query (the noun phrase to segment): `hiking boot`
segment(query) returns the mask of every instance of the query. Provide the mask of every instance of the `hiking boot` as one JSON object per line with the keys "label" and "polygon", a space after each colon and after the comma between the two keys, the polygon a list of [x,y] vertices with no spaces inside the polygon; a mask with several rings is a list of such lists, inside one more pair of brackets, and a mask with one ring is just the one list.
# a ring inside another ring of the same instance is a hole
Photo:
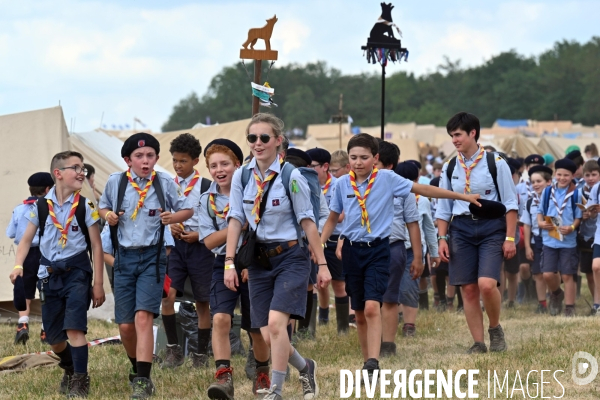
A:
{"label": "hiking boot", "polygon": [[404,324],[402,330],[404,338],[405,337],[414,337],[416,333],[416,328],[414,325]]}
{"label": "hiking boot", "polygon": [[70,391],[71,385],[71,381],[74,374],[74,367],[72,366],[64,368],[61,366],[64,370],[63,376],[60,383],[59,388],[59,390],[58,390],[60,394],[67,395]]}
{"label": "hiking boot", "polygon": [[467,354],[480,354],[487,353],[487,348],[484,342],[476,342],[467,350]]}
{"label": "hiking boot", "polygon": [[387,357],[396,355],[396,344],[393,342],[382,342],[380,350],[380,357]]}
{"label": "hiking boot", "polygon": [[70,384],[70,389],[68,395],[67,393],[67,398],[87,398],[89,393],[90,383],[90,379],[88,373],[82,374],[78,373],[74,373],[71,379]]}
{"label": "hiking boot", "polygon": [[132,386],[133,386],[133,382],[136,377],[137,379],[137,372],[136,374],[133,370],[133,368],[131,368],[129,373],[128,375],[129,385]]}
{"label": "hiking boot", "polygon": [[132,394],[130,398],[133,399],[145,399],[151,397],[155,392],[155,387],[150,379],[143,377],[136,377],[133,381],[132,386],[133,390]]}
{"label": "hiking boot", "polygon": [[303,396],[304,400],[308,400],[313,399],[317,397],[319,393],[319,388],[316,379],[317,365],[315,361],[311,359],[305,359],[309,370],[305,373],[300,372],[300,376],[299,379],[301,383],[303,391]]}
{"label": "hiking boot", "polygon": [[234,400],[233,372],[233,368],[229,367],[220,366],[215,375],[215,381],[209,386],[207,394],[210,399]]}
{"label": "hiking boot", "polygon": [[14,343],[16,345],[21,342],[24,346],[25,345],[29,338],[29,332],[28,323],[19,323],[18,325]]}
{"label": "hiking boot", "polygon": [[209,360],[208,355],[204,354],[200,354],[192,352],[189,356],[189,357],[192,362],[192,367],[195,368],[204,368],[208,367],[209,363]]}
{"label": "hiking boot", "polygon": [[507,350],[507,347],[505,339],[503,330],[500,324],[494,328],[489,328],[488,331],[490,338],[490,345],[489,350],[492,352],[502,352]]}
{"label": "hiking boot", "polygon": [[565,307],[564,314],[565,317],[574,317],[576,316],[575,312],[575,308],[573,307]]}
{"label": "hiking boot", "polygon": [[275,394],[276,386],[277,385],[273,385],[273,387],[269,389],[262,389],[257,392],[257,394],[265,394],[265,396],[261,399],[264,400],[283,400],[282,396],[276,393]]}
{"label": "hiking boot", "polygon": [[365,362],[362,368],[363,370],[367,370],[367,374],[369,383],[371,385],[373,385],[377,383],[373,381],[374,372],[375,370],[379,370],[379,363],[372,359],[370,359],[366,362]]}
{"label": "hiking boot", "polygon": [[261,367],[257,367],[255,371],[255,377],[252,391],[255,396],[260,390],[267,390],[271,387],[271,383],[269,377],[269,366],[263,366]]}
{"label": "hiking boot", "polygon": [[49,343],[47,341],[45,329],[41,329],[40,334],[40,339],[41,343],[45,344]]}
{"label": "hiking boot", "polygon": [[538,303],[538,305],[535,312],[537,314],[547,314],[548,312],[548,307]]}
{"label": "hiking boot", "polygon": [[549,307],[548,306],[550,315],[554,316],[559,315],[562,311],[562,303],[564,299],[564,291],[560,288],[560,292],[557,296],[553,293],[551,293]]}
{"label": "hiking boot", "polygon": [[252,347],[251,346],[248,352],[245,367],[245,373],[248,380],[254,381],[256,372],[256,359],[255,359]]}
{"label": "hiking boot", "polygon": [[164,360],[161,365],[161,368],[175,368],[182,365],[184,362],[184,355],[181,346],[177,345],[167,345],[165,351],[165,355]]}

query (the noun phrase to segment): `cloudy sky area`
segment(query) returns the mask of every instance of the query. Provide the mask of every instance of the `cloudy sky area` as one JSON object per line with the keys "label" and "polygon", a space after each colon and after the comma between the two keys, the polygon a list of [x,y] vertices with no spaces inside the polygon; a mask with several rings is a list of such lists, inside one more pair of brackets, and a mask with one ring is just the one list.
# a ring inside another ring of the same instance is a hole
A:
{"label": "cloudy sky area", "polygon": [[[223,68],[239,61],[239,49],[245,40],[249,28],[262,26],[265,20],[276,13],[279,20],[273,32],[272,48],[280,51],[278,65],[322,60],[345,73],[374,72],[379,68],[367,64],[360,50],[380,12],[380,0],[300,0],[276,1],[205,0],[87,1],[63,0],[16,1],[0,0],[0,115],[54,106],[61,102],[69,128],[74,118],[76,132],[99,127],[102,112],[106,126],[131,124],[136,116],[156,131],[166,121],[174,105],[192,91],[204,94],[212,77]],[[446,54],[451,60],[461,59],[463,67],[479,65],[500,52],[515,49],[522,55],[536,55],[550,48],[557,41],[566,39],[587,42],[593,35],[600,35],[600,0],[442,1],[396,1],[392,16],[403,32],[403,45],[410,50],[409,63],[391,66],[391,72],[405,70],[419,75],[434,71]],[[249,86],[239,89],[250,92]]]}

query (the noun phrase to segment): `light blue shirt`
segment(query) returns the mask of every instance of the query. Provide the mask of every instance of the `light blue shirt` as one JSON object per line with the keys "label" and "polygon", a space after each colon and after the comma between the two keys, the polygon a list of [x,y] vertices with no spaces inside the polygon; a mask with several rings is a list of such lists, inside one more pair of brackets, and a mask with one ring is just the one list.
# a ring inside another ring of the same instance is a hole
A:
{"label": "light blue shirt", "polygon": [[390,239],[390,243],[400,240],[407,242],[409,238],[406,223],[418,222],[419,218],[415,195],[411,192],[406,198],[396,197],[393,199],[394,207],[394,214]]}
{"label": "light blue shirt", "polygon": [[534,236],[540,236],[541,234],[538,223],[537,218],[538,210],[538,206],[539,200],[537,203],[534,198],[531,203],[531,207],[529,211],[526,204],[524,208],[519,221],[525,225],[531,226],[532,235],[531,236],[531,243],[534,243]]}
{"label": "light blue shirt", "polygon": [[[207,237],[216,232],[213,222],[213,220],[208,211],[209,206],[209,194],[215,194],[215,202],[218,213],[222,213],[224,208],[229,204],[229,197],[219,193],[217,183],[213,181],[208,191],[200,196],[198,210],[200,229],[199,237],[202,241]],[[215,219],[217,224],[218,230],[220,231],[228,227],[227,219],[215,215]],[[213,249],[212,252],[217,255],[226,255],[226,242],[224,244]],[[236,253],[242,242],[243,237],[240,236]]]}
{"label": "light blue shirt", "polygon": [[[101,240],[102,244],[103,252],[109,254],[113,255],[113,248],[110,233],[110,227],[107,222],[101,232]],[[167,247],[172,247],[175,245],[173,237],[168,226],[165,227],[164,240],[164,245]]]}
{"label": "light blue shirt", "polygon": [[[597,217],[594,218],[582,219],[579,228],[579,232],[583,237],[587,241],[595,237],[597,221]],[[578,198],[580,203],[582,203],[583,193],[583,188],[579,190],[579,194]],[[589,197],[585,199],[589,201]]]}
{"label": "light blue shirt", "polygon": [[[478,194],[484,199],[498,201],[498,197],[493,180],[488,167],[486,154],[482,158],[471,172],[470,179],[470,188],[472,194]],[[495,160],[497,171],[497,181],[500,192],[502,202],[506,207],[507,211],[513,210],[518,211],[518,203],[515,185],[508,165],[504,159],[497,155]],[[461,200],[439,199],[437,205],[435,218],[450,222],[452,215],[470,215],[469,207],[469,203]],[[447,171],[449,162],[446,162],[443,167],[439,187],[459,193],[464,193],[465,187],[466,172],[462,167],[457,158],[455,167],[452,174],[452,185],[448,182]],[[468,169],[479,153],[478,149],[470,159],[466,159],[465,163]]]}
{"label": "light blue shirt", "polygon": [[[257,230],[255,217],[252,212],[257,191],[257,187],[254,176],[250,173],[250,178],[244,189],[241,182],[243,169],[255,170],[258,174],[256,166],[256,159],[253,158],[248,164],[240,168],[234,173],[230,195],[230,212],[227,219],[234,218],[244,225],[247,220],[250,227],[257,232],[257,242],[261,243],[282,242],[297,240],[298,236],[294,222],[294,218],[299,225],[303,219],[310,219],[315,223],[315,218],[310,198],[310,189],[306,180],[296,168],[290,173],[289,192],[293,199],[293,204],[288,197],[280,175],[281,166],[277,157],[264,174],[266,178],[272,170],[279,174],[267,184],[272,185],[265,203],[265,209]],[[295,182],[298,190],[293,190]]]}
{"label": "light blue shirt", "polygon": [[[37,208],[36,202],[32,204],[19,204],[13,211],[11,219],[5,233],[10,239],[14,239],[14,244],[18,246],[24,234],[29,221],[26,217],[33,208]],[[37,247],[39,244],[39,229],[32,240],[31,247]],[[26,200],[37,199],[37,197],[31,197]]]}
{"label": "light blue shirt", "polygon": [[[394,212],[394,206],[393,197],[408,198],[414,183],[389,170],[379,170],[366,201],[366,206],[370,222],[371,232],[367,231],[366,223],[361,226],[361,210],[350,182],[350,175],[345,175],[337,180],[335,191],[330,203],[330,209],[337,213],[345,212],[342,235],[352,241],[370,242],[378,238],[386,238],[391,235]],[[365,181],[357,185],[359,193],[363,196],[368,184],[370,174]]]}
{"label": "light blue shirt", "polygon": [[[61,235],[60,231],[55,226],[50,215],[49,215],[45,222],[45,229],[39,245],[42,256],[48,260],[53,262],[67,259],[87,250],[87,246],[84,234],[83,234],[76,217],[74,216],[70,224],[67,235],[67,242],[64,248],[59,242]],[[61,207],[58,203],[55,192],[55,186],[47,194],[44,199],[51,199],[53,202],[53,206],[57,221],[64,227],[73,204],[74,194],[71,194]],[[92,208],[93,203],[87,199],[86,206],[85,224],[90,227],[99,221],[98,209]],[[37,207],[33,207],[25,217],[38,228],[40,224]],[[46,278],[48,274],[44,265],[40,265],[38,273],[38,278]]]}
{"label": "light blue shirt", "polygon": [[[194,212],[193,216],[184,222],[184,231],[198,231],[199,224],[198,209],[197,204],[198,206],[201,193],[201,189],[202,177],[200,177],[192,189],[189,193],[187,197],[189,205],[193,208]],[[180,190],[182,194],[189,185],[194,177],[195,170],[191,175],[185,178],[178,177]]]}
{"label": "light blue shirt", "polygon": [[[331,176],[331,181],[330,186],[326,194],[324,194],[327,204],[327,216],[329,213],[329,207],[333,194],[336,184],[335,184],[338,179],[332,175]],[[334,235],[338,235],[341,233],[342,229],[342,225],[341,223],[336,225],[336,226],[332,232],[332,236]],[[324,224],[324,222],[322,227],[320,223],[320,231],[321,233],[324,225]],[[324,189],[324,185],[320,188]]]}
{"label": "light blue shirt", "polygon": [[[160,203],[153,184],[149,189],[143,206],[139,209],[135,221],[131,218],[139,200],[139,195],[132,185],[128,184],[126,188],[122,205],[123,215],[119,217],[118,232],[118,240],[120,245],[124,247],[141,247],[155,245],[159,239],[159,230],[161,223],[160,216]],[[176,211],[193,208],[183,193],[180,188],[168,174],[156,171],[156,179],[160,179],[161,186],[165,197],[166,208]],[[99,204],[100,209],[110,209],[117,213],[116,208],[118,188],[122,172],[110,174]],[[149,179],[138,178],[132,170],[131,175],[140,188],[144,188]]]}
{"label": "light blue shirt", "polygon": [[[598,199],[599,193],[600,184],[598,182],[591,190],[587,204],[589,206],[593,205],[600,204]],[[600,226],[600,218],[596,218],[596,230],[594,236],[594,243],[592,244],[599,244],[600,246],[600,229],[597,228]]]}
{"label": "light blue shirt", "polygon": [[[577,233],[573,232],[563,237],[563,241],[550,237],[548,230],[543,229],[542,232],[543,244],[552,248],[576,248],[576,239]],[[573,214],[572,199],[568,199],[562,215],[562,222],[561,226],[570,226],[576,218],[582,218],[582,213],[579,208],[575,207],[575,212]],[[564,188],[559,188],[555,189],[555,196],[557,203],[561,206],[567,193],[568,187]],[[548,211],[546,216],[554,217],[558,216],[558,211],[551,197],[548,203]],[[546,193],[550,196],[551,190],[543,192],[538,213],[543,215],[542,205],[545,201]]]}
{"label": "light blue shirt", "polygon": [[420,196],[418,202],[417,202],[419,214],[419,223],[421,234],[421,239],[423,251],[423,256],[428,250],[432,258],[433,257],[438,257],[438,246],[436,230],[432,220],[430,202],[428,198],[424,196]]}

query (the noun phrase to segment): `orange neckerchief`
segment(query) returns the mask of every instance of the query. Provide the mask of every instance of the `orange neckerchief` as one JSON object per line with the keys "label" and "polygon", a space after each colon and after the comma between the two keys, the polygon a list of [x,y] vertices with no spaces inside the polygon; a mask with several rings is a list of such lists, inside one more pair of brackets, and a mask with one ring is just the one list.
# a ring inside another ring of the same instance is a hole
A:
{"label": "orange neckerchief", "polygon": [[75,194],[73,202],[64,228],[59,222],[56,217],[53,206],[53,202],[51,199],[47,199],[48,206],[49,210],[49,214],[55,227],[60,231],[61,235],[59,239],[59,244],[61,244],[63,249],[65,247],[68,239],[68,230],[73,219],[75,215],[76,209],[79,203],[80,195],[78,190]]}
{"label": "orange neckerchief", "polygon": [[[197,182],[199,180],[200,176],[199,171],[195,170],[194,169],[195,173],[192,179],[184,191],[183,194],[187,197],[192,190],[194,186]],[[175,183],[179,185],[179,180],[177,175],[175,178]]]}
{"label": "orange neckerchief", "polygon": [[480,152],[473,162],[470,167],[466,166],[464,159],[461,153],[459,152],[457,157],[461,166],[464,170],[466,175],[465,181],[465,185],[464,194],[471,193],[470,184],[470,176],[471,172],[483,157],[486,151],[482,148],[480,148]]}
{"label": "orange neckerchief", "polygon": [[261,179],[254,169],[254,172],[253,172],[257,188],[257,193],[255,197],[254,204],[251,215],[255,215],[255,222],[257,225],[260,220],[259,214],[260,212],[260,204],[264,190],[268,182],[274,178],[277,173],[275,171],[271,171],[269,175],[265,179],[265,180],[261,182]]}
{"label": "orange neckerchief", "polygon": [[209,200],[211,208],[215,214],[217,216],[223,219],[226,219],[229,209],[229,203],[225,206],[222,212],[220,214],[217,210],[214,193],[210,193],[209,198]]}
{"label": "orange neckerchief", "polygon": [[366,205],[366,201],[378,172],[378,168],[374,167],[371,174],[368,184],[363,197],[358,190],[356,183],[356,177],[355,173],[352,169],[349,174],[350,176],[350,182],[356,197],[359,205],[361,209],[361,226],[365,226],[366,222],[367,231],[371,234],[370,224],[367,210]]}
{"label": "orange neckerchief", "polygon": [[323,194],[325,195],[328,191],[331,185],[332,176],[329,172],[328,174],[328,177],[324,187],[323,190]]}
{"label": "orange neckerchief", "polygon": [[137,204],[135,209],[131,217],[132,221],[136,219],[138,211],[143,205],[147,194],[149,189],[153,182],[156,176],[156,171],[153,170],[151,176],[143,190],[139,188],[137,184],[133,179],[129,169],[127,172],[127,177],[132,186],[138,193],[140,197]]}

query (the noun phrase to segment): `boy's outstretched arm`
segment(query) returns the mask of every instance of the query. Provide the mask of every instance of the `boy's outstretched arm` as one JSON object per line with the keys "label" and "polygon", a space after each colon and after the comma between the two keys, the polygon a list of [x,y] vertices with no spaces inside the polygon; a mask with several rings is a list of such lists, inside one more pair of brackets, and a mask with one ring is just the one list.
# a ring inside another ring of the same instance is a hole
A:
{"label": "boy's outstretched arm", "polygon": [[12,270],[10,276],[11,283],[15,284],[14,283],[18,275],[19,276],[23,276],[23,271],[22,266],[29,251],[33,239],[37,231],[37,227],[31,222],[28,222],[26,229],[17,248],[15,262],[15,266],[21,266],[21,268],[17,268]]}
{"label": "boy's outstretched arm", "polygon": [[331,235],[337,224],[340,216],[340,214],[330,210],[330,213],[328,218],[323,228],[321,235],[321,244],[325,244]]}
{"label": "boy's outstretched arm", "polygon": [[464,194],[451,191],[441,188],[433,186],[414,183],[411,190],[412,193],[419,194],[431,198],[442,198],[465,201],[476,205],[481,206],[477,200],[481,196],[478,194]]}

